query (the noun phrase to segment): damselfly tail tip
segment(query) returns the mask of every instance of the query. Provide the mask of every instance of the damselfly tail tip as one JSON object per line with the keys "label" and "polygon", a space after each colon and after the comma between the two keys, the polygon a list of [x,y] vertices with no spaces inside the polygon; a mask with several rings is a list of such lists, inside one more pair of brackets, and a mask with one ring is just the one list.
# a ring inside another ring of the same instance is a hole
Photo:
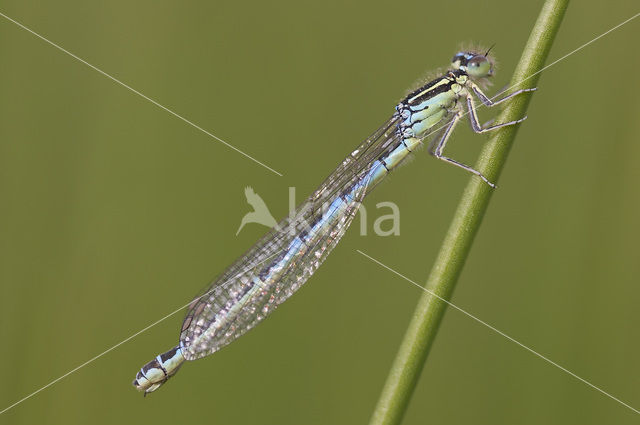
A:
{"label": "damselfly tail tip", "polygon": [[144,396],[151,392],[155,391],[177,372],[185,360],[180,347],[178,346],[164,353],[159,355],[140,369],[137,374],[132,384],[139,391],[144,391]]}

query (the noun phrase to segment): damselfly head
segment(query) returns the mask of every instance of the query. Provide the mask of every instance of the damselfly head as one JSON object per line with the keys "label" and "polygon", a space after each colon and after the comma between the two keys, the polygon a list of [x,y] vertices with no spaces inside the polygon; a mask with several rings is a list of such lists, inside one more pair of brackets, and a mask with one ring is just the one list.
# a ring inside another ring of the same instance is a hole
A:
{"label": "damselfly head", "polygon": [[494,71],[493,62],[488,56],[489,51],[483,54],[477,52],[470,51],[466,52],[460,52],[455,55],[452,60],[452,67],[456,70],[463,70],[470,78],[478,79],[492,76]]}

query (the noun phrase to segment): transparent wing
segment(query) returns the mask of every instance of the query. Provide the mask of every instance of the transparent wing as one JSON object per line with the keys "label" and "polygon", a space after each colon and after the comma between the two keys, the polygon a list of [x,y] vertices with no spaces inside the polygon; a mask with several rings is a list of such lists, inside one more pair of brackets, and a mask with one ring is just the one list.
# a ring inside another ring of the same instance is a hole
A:
{"label": "transparent wing", "polygon": [[184,320],[180,340],[186,359],[193,360],[215,352],[252,328],[303,285],[321,264],[342,237],[351,223],[363,198],[371,188],[366,176],[378,158],[398,144],[399,140],[396,130],[397,118],[393,117],[344,160],[310,197],[297,208],[293,214],[283,220],[206,288],[191,304]]}
{"label": "transparent wing", "polygon": [[361,175],[375,160],[388,151],[390,146],[397,142],[397,129],[400,118],[395,114],[390,118],[384,124],[362,143],[348,156],[341,163],[321,184],[306,202],[313,202],[321,204],[334,196],[336,192],[342,189],[345,184],[351,181],[352,177]]}

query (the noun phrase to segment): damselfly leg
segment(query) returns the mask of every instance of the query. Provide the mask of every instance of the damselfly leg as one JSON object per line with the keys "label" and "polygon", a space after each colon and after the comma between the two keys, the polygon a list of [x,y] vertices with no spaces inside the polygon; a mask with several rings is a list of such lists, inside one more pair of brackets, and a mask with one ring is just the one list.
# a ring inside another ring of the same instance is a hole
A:
{"label": "damselfly leg", "polygon": [[[430,146],[429,151],[434,157],[461,168],[479,177],[493,189],[497,186],[490,181],[479,171],[467,165],[443,155],[444,148],[456,124],[463,116],[462,109],[458,108],[455,112],[452,119],[439,136],[434,140]],[[517,124],[523,122],[527,117],[504,123],[487,126],[491,121],[484,126],[480,124],[477,113],[475,103],[471,94],[467,92],[466,100],[470,123],[473,131],[476,133],[486,133],[500,128]],[[473,92],[485,106],[492,107],[520,94],[535,91],[537,88],[525,89],[519,90],[496,101],[493,101],[485,95],[477,85],[471,83],[470,86]]]}
{"label": "damselfly leg", "polygon": [[429,148],[429,153],[438,159],[454,165],[463,169],[479,177],[492,188],[496,188],[496,185],[490,181],[481,173],[477,170],[460,162],[443,155],[443,151],[449,138],[458,122],[463,115],[462,110],[457,110],[452,119],[439,136],[434,139]]}

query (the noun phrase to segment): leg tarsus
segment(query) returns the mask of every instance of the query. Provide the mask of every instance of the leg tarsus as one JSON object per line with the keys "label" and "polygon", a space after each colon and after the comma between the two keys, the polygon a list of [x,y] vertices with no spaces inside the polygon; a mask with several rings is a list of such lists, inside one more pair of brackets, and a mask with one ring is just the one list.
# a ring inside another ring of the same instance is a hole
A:
{"label": "leg tarsus", "polygon": [[492,107],[501,103],[515,96],[525,93],[532,92],[537,90],[537,88],[531,88],[521,89],[514,92],[498,100],[494,101],[489,98],[476,84],[471,84],[471,88],[475,94],[486,107]]}
{"label": "leg tarsus", "polygon": [[437,158],[446,162],[457,166],[477,176],[483,180],[487,184],[494,189],[498,188],[496,184],[488,180],[483,174],[476,170],[457,161],[447,157],[443,156],[436,156]]}
{"label": "leg tarsus", "polygon": [[480,124],[476,110],[475,104],[472,97],[469,93],[466,98],[469,117],[470,122],[472,129],[475,133],[483,133],[498,129],[503,127],[517,124],[522,122],[528,117],[526,116],[520,119],[504,123],[488,126],[490,127],[484,127]]}

